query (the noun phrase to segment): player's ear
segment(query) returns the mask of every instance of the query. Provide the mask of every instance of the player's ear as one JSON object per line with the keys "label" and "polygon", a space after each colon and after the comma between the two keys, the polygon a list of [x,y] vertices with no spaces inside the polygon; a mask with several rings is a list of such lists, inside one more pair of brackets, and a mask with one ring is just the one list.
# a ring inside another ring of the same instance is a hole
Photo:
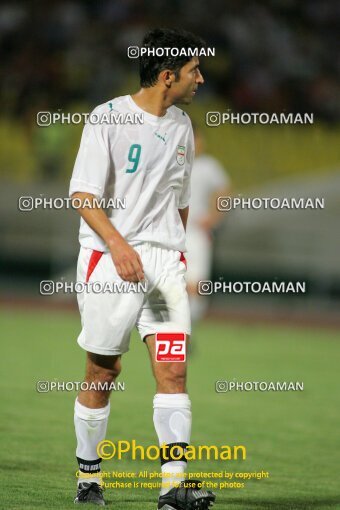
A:
{"label": "player's ear", "polygon": [[172,83],[175,79],[175,75],[174,75],[173,71],[167,70],[165,70],[160,73],[159,78],[164,85],[168,88],[170,88],[172,84]]}

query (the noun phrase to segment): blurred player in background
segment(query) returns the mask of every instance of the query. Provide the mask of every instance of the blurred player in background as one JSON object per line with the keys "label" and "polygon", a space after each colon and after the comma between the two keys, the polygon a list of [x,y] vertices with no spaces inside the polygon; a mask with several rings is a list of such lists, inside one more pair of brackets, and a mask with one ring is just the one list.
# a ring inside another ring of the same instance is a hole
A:
{"label": "blurred player in background", "polygon": [[195,158],[191,178],[191,189],[190,212],[187,225],[186,239],[187,251],[186,256],[188,265],[186,276],[191,312],[191,318],[193,322],[202,318],[207,308],[208,301],[206,296],[200,296],[198,292],[198,281],[210,279],[212,259],[212,233],[224,217],[222,213],[217,209],[217,197],[230,195],[231,189],[229,176],[217,159],[205,152],[205,142],[202,130],[193,124],[195,147]]}

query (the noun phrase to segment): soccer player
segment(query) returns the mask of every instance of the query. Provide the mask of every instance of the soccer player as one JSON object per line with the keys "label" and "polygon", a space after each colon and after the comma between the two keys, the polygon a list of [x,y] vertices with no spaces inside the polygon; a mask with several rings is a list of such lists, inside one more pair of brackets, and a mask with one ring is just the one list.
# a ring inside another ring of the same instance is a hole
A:
{"label": "soccer player", "polygon": [[204,135],[201,129],[194,124],[195,158],[192,169],[191,180],[190,214],[186,231],[186,241],[187,249],[186,258],[188,262],[188,267],[186,275],[187,286],[191,311],[191,318],[193,323],[202,318],[206,310],[207,304],[206,296],[199,296],[198,291],[198,281],[210,279],[212,256],[212,230],[217,227],[224,215],[217,208],[217,200],[219,196],[230,196],[230,178],[218,160],[205,152],[205,142]]}
{"label": "soccer player", "polygon": [[[168,444],[168,452],[175,447],[177,461],[166,454],[161,458],[163,481],[181,484],[161,491],[157,508],[164,510],[207,509],[216,498],[212,492],[201,489],[199,482],[192,482],[189,489],[185,484],[186,459],[183,453],[190,440],[191,424],[191,404],[186,388],[186,363],[170,362],[157,363],[155,359],[155,333],[180,332],[190,336],[190,312],[185,279],[185,229],[189,211],[190,177],[194,151],[192,128],[188,116],[174,104],[190,104],[203,80],[199,67],[199,58],[188,55],[173,56],[165,54],[161,56],[140,56],[140,91],[133,95],[118,97],[97,107],[94,112],[99,115],[110,112],[125,114],[144,113],[144,124],[89,123],[85,126],[70,185],[70,196],[81,201],[80,252],[78,262],[78,280],[84,282],[147,282],[147,292],[101,293],[89,291],[78,296],[82,327],[77,343],[88,352],[85,381],[89,383],[112,383],[120,373],[122,355],[128,351],[131,330],[136,326],[149,351],[157,392],[153,400],[155,428],[160,445]],[[100,484],[100,460],[96,445],[105,438],[110,408],[110,391],[96,390],[80,391],[76,400],[74,421],[77,441],[76,453],[80,474],[75,502],[105,505]],[[190,33],[178,30],[154,29],[144,37],[143,48],[202,48],[204,41]],[[126,198],[126,209],[106,209],[98,206],[98,199]],[[94,207],[84,206],[90,200]],[[87,473],[94,475],[89,479]]]}

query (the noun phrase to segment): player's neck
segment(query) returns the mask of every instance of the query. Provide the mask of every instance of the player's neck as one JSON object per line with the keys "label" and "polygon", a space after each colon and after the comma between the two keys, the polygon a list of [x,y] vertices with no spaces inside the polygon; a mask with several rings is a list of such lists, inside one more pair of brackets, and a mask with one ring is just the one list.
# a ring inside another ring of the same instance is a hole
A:
{"label": "player's neck", "polygon": [[163,117],[166,114],[167,110],[172,104],[166,97],[165,93],[154,87],[149,88],[142,88],[135,94],[131,95],[132,99],[136,103],[138,107],[151,114],[159,117]]}

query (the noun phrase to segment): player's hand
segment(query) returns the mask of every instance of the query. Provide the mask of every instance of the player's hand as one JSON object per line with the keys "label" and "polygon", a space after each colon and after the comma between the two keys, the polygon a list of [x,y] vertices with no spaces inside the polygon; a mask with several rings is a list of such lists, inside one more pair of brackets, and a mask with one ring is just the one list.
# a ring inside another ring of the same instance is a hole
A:
{"label": "player's hand", "polygon": [[112,259],[115,266],[118,274],[123,280],[131,282],[137,282],[142,281],[145,279],[143,267],[141,259],[138,253],[123,239],[118,241],[112,246],[110,248]]}

